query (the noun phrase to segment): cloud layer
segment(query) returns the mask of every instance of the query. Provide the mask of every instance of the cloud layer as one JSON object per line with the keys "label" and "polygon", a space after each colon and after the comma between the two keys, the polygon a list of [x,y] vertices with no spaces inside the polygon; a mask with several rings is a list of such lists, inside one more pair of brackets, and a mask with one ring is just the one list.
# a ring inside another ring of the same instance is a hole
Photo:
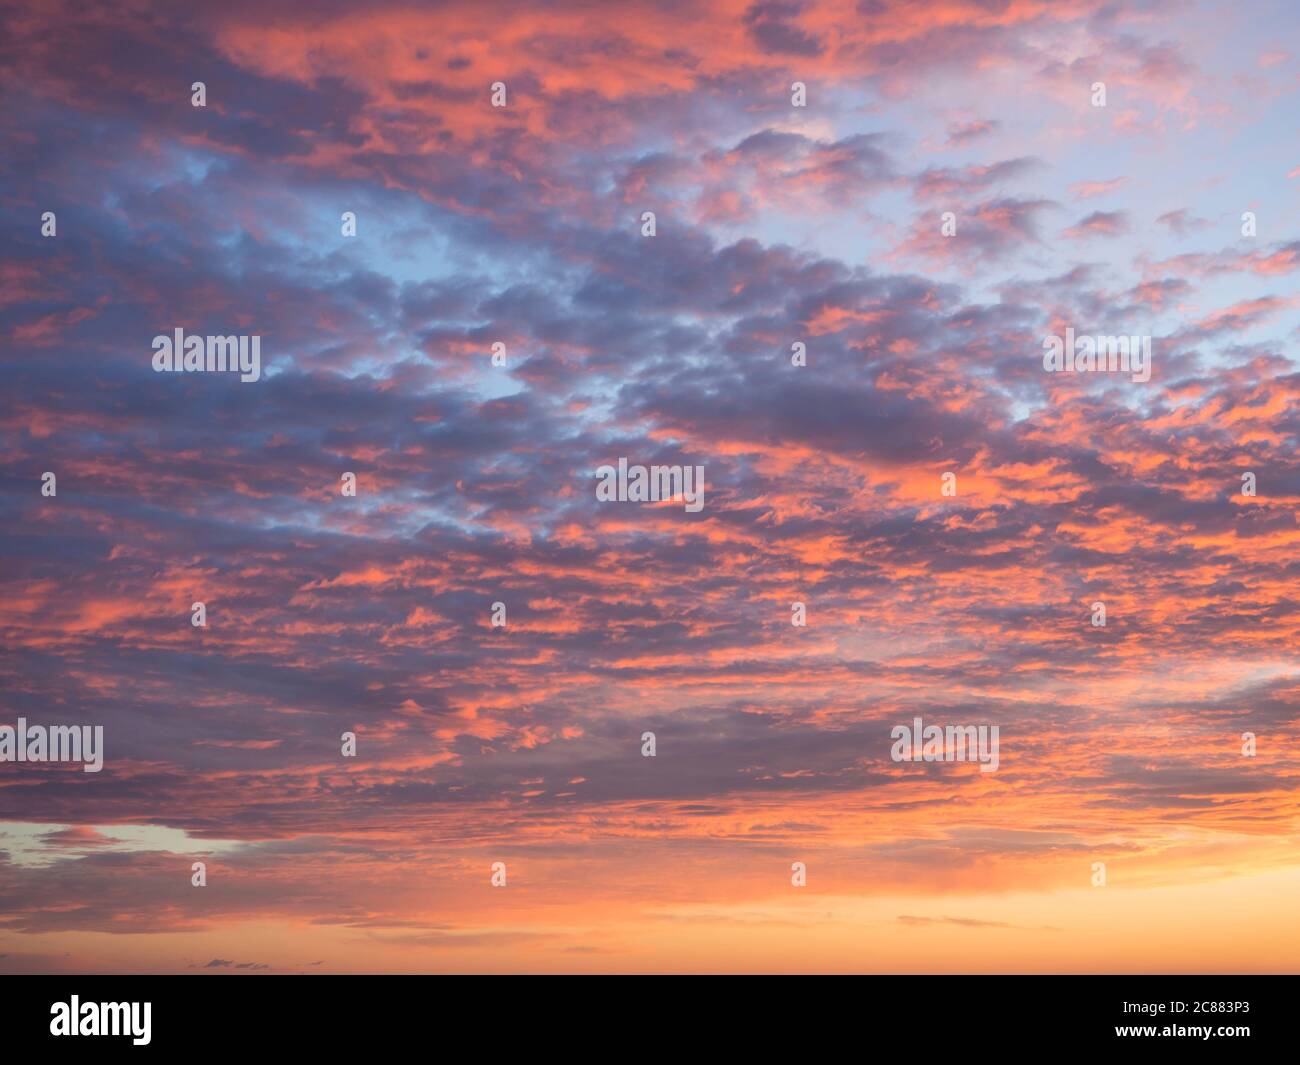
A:
{"label": "cloud layer", "polygon": [[[1197,953],[1179,942],[1177,917],[1277,895],[1297,869],[1300,708],[1300,400],[1295,111],[1300,69],[1272,32],[1220,5],[1066,3],[553,5],[263,3],[194,10],[147,2],[90,10],[48,2],[5,11],[0,322],[3,549],[0,722],[103,724],[106,767],[0,764],[0,967],[44,969],[952,969],[1104,968],[1095,923],[1134,969],[1295,968],[1300,940],[1224,922]],[[262,378],[153,372],[150,341],[174,330],[261,336]],[[1001,767],[891,761],[889,729],[915,718],[1000,727]],[[705,508],[596,501],[596,469],[619,460],[705,467]],[[1043,337],[1078,334],[1152,337],[1152,378],[1043,372]],[[1093,862],[1108,865],[1106,892],[1089,887]],[[510,869],[505,891],[489,886],[492,861]],[[791,862],[808,864],[808,887],[790,886]],[[194,860],[208,862],[208,887],[190,886]]]}

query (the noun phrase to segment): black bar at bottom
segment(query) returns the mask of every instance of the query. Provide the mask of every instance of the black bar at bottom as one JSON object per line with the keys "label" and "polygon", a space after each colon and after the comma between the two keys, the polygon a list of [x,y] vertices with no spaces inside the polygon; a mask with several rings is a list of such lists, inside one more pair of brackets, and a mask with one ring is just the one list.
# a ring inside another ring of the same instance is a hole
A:
{"label": "black bar at bottom", "polygon": [[1184,1054],[1196,1047],[1225,1060],[1293,1052],[1300,1036],[1294,1020],[1295,976],[1091,976],[623,977],[268,976],[9,977],[0,982],[1,1045],[8,1059],[14,1050],[141,1053],[275,1051],[380,1052],[422,1047],[433,1053],[497,1056],[502,1051],[691,1056],[715,1049],[731,1058],[749,1046],[766,1054],[878,1052],[902,1040],[924,1049],[1049,1051],[1131,1047],[1134,1051]]}

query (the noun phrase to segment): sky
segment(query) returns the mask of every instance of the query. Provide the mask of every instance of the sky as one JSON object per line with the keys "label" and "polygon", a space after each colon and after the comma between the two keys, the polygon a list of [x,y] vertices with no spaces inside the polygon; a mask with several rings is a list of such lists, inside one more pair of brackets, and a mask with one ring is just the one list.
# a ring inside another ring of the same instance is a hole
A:
{"label": "sky", "polygon": [[[1300,13],[1292,3],[1032,1],[544,3],[125,3],[0,5],[0,725],[103,727],[103,765],[0,760],[0,973],[1295,972],[1300,968],[1300,106]],[[260,375],[155,370],[155,338],[187,335],[260,337]],[[1146,338],[1150,373],[1051,371],[1044,351],[1064,336]],[[701,468],[703,502],[601,498],[602,466]],[[899,757],[894,733],[916,721],[996,734],[997,762]]]}

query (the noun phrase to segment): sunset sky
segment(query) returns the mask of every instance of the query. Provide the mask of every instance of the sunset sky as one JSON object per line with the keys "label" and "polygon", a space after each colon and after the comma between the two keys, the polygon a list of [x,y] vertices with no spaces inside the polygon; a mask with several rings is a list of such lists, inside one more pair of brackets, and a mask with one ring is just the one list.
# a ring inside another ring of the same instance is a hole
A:
{"label": "sunset sky", "polygon": [[[0,725],[103,725],[105,766],[0,762],[0,972],[1298,972],[1300,955],[1300,10],[1292,3],[991,0],[704,3],[18,2],[0,10]],[[619,461],[704,467],[704,505],[597,501],[597,468]],[[153,337],[260,335],[261,377],[153,371]],[[999,727],[1000,765],[891,760],[891,728],[924,723]],[[1045,336],[1150,336],[1151,377],[1044,371]]]}

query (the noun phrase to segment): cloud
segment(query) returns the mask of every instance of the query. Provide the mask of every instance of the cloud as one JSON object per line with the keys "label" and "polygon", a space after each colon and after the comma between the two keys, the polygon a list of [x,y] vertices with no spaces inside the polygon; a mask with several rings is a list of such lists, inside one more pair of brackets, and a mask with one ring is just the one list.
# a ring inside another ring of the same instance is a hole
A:
{"label": "cloud", "polygon": [[1116,237],[1125,234],[1129,228],[1129,221],[1127,213],[1123,211],[1106,212],[1096,211],[1086,216],[1074,225],[1063,231],[1063,235],[1072,239],[1078,239],[1090,237]]}
{"label": "cloud", "polygon": [[972,141],[992,134],[1000,128],[1001,124],[998,120],[975,119],[970,121],[952,123],[948,126],[946,143],[948,147],[961,147]]}
{"label": "cloud", "polygon": [[[0,610],[2,716],[105,726],[105,772],[25,762],[0,776],[0,934],[10,971],[303,968],[443,970],[649,964],[658,913],[708,931],[708,958],[727,957],[736,927],[774,958],[780,928],[810,927],[789,901],[789,863],[806,859],[822,929],[962,927],[1085,935],[1068,896],[1099,852],[1148,886],[1267,877],[1294,867],[1296,698],[1297,307],[1291,290],[1300,244],[1263,200],[1261,237],[1207,242],[1212,227],[1269,194],[1201,148],[1231,116],[1258,174],[1286,174],[1289,148],[1253,116],[1236,75],[1268,78],[1234,29],[1170,31],[1114,5],[858,5],[853,16],[819,3],[592,7],[291,5],[271,2],[214,9],[33,7],[11,17],[0,285],[3,589]],[[261,336],[263,379],[152,372],[151,340],[173,330]],[[890,729],[917,718],[999,726],[1001,768],[891,760]],[[595,469],[619,461],[704,467],[704,510],[598,501]],[[1043,337],[1065,332],[1152,337],[1153,377],[1043,373]],[[1000,907],[1012,887],[1042,902],[1041,926]],[[1114,209],[1060,219],[1061,204],[1101,197]],[[66,937],[68,958],[31,948],[31,935]],[[208,108],[189,106],[195,69],[208,80]],[[1111,103],[1093,109],[1087,87],[1104,76]],[[58,237],[39,235],[45,206],[58,212]],[[501,78],[511,104],[494,109],[487,88]],[[809,107],[791,107],[791,81],[808,84]],[[509,865],[509,888],[490,886],[492,862]]]}

